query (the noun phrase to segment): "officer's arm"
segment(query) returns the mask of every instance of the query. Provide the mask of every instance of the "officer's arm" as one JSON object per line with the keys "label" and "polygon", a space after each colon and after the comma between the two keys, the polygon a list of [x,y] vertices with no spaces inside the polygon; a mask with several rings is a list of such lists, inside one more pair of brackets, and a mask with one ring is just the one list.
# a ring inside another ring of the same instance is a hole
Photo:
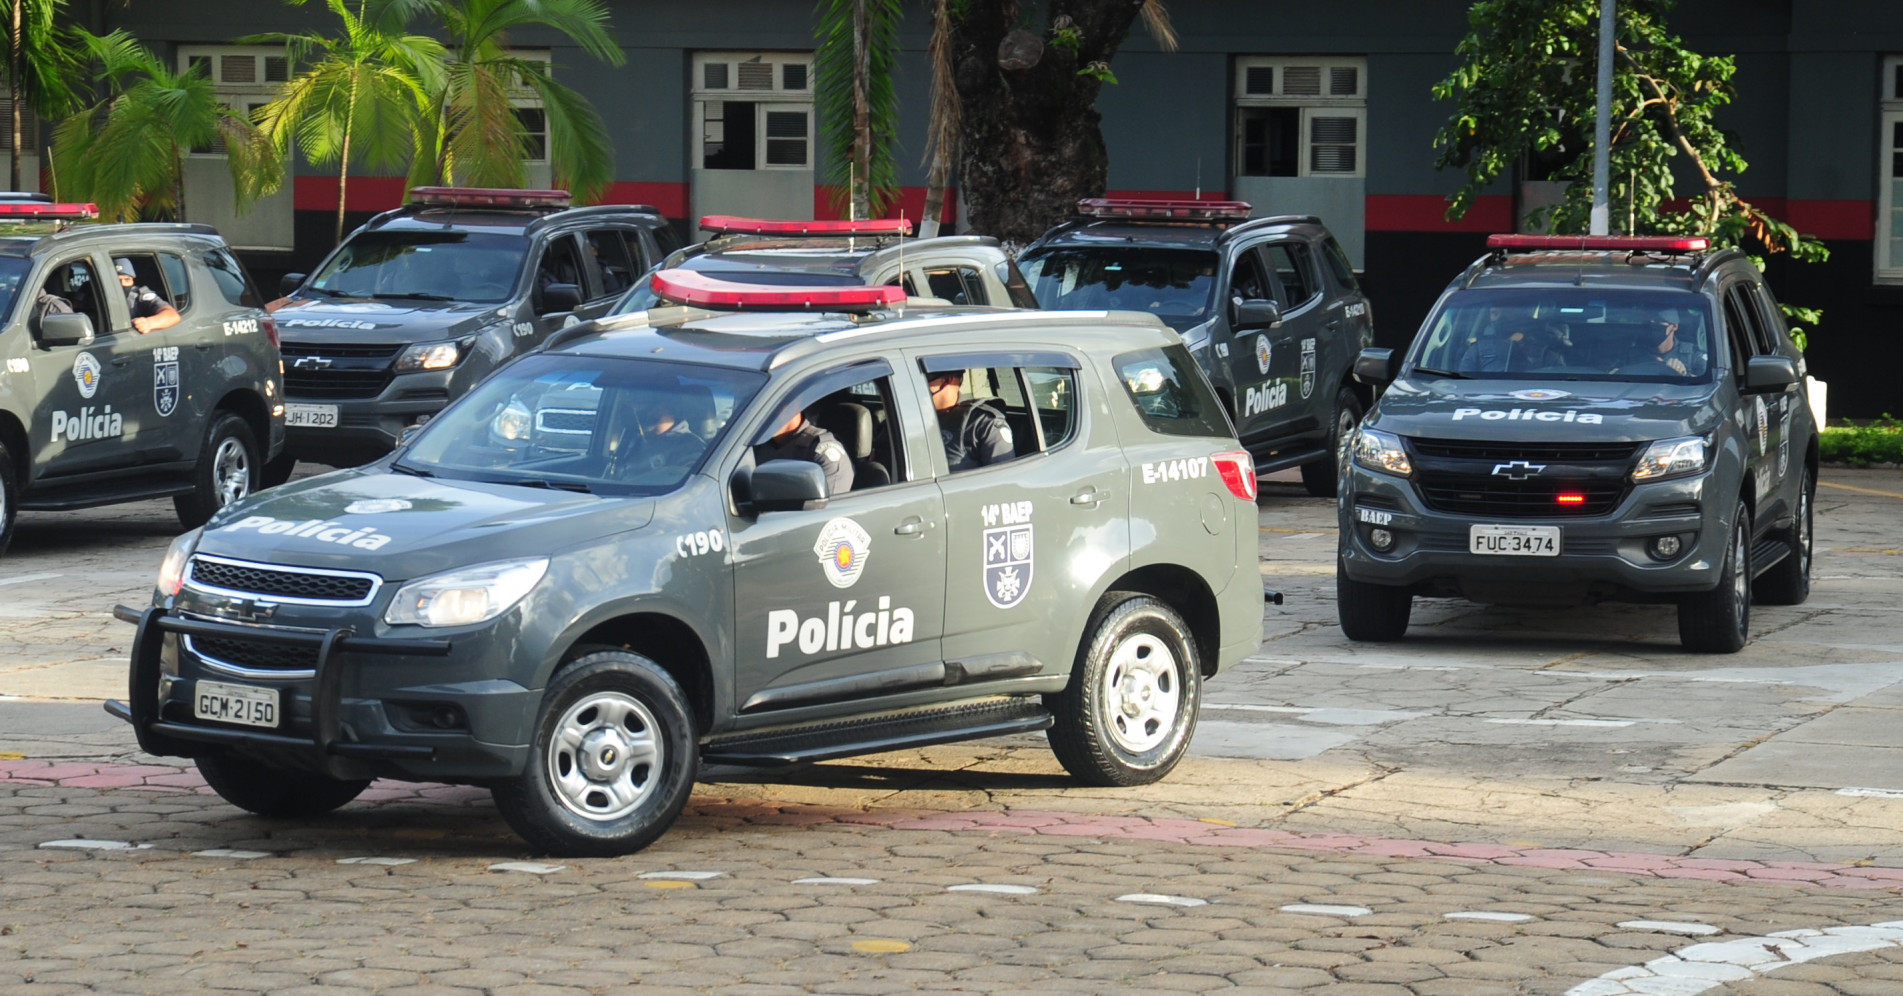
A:
{"label": "officer's arm", "polygon": [[994,412],[992,418],[984,419],[979,434],[977,453],[981,463],[987,465],[1012,459],[1016,455],[1013,435],[1006,419]]}

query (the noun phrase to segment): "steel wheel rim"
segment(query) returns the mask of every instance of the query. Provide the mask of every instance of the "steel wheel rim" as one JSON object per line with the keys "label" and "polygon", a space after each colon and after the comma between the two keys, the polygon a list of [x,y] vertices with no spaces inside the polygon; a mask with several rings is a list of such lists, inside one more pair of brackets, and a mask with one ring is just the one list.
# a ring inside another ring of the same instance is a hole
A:
{"label": "steel wheel rim", "polygon": [[1338,412],[1336,442],[1338,447],[1348,438],[1355,428],[1358,421],[1352,411],[1345,407]]}
{"label": "steel wheel rim", "polygon": [[248,495],[251,480],[249,454],[237,438],[226,438],[220,441],[213,458],[213,478],[219,506],[224,507]]}
{"label": "steel wheel rim", "polygon": [[570,812],[589,821],[612,821],[626,816],[657,792],[663,758],[656,719],[650,709],[632,696],[619,692],[597,692],[579,699],[565,710],[548,745],[546,774],[553,796]]}
{"label": "steel wheel rim", "polygon": [[1182,697],[1182,687],[1176,656],[1165,641],[1147,632],[1127,636],[1115,648],[1100,680],[1107,731],[1117,746],[1128,753],[1139,754],[1155,749],[1173,735]]}
{"label": "steel wheel rim", "polygon": [[1746,544],[1748,540],[1747,530],[1741,519],[1735,528],[1730,559],[1733,574],[1734,622],[1741,633],[1745,630],[1748,609],[1750,577],[1748,573]]}
{"label": "steel wheel rim", "polygon": [[1810,488],[1807,487],[1800,491],[1800,506],[1797,525],[1798,533],[1797,539],[1799,563],[1803,577],[1807,580],[1811,568],[1812,552],[1812,494]]}

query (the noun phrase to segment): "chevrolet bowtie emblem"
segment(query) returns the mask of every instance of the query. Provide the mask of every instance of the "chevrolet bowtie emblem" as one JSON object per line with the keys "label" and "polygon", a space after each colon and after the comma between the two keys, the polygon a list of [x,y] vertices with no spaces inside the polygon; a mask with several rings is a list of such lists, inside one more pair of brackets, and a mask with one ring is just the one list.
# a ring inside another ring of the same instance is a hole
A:
{"label": "chevrolet bowtie emblem", "polygon": [[325,369],[332,365],[332,360],[325,357],[307,356],[296,359],[292,366],[297,369]]}
{"label": "chevrolet bowtie emblem", "polygon": [[1495,465],[1491,473],[1496,476],[1504,476],[1513,481],[1522,481],[1538,475],[1545,469],[1545,465],[1533,464],[1523,460],[1514,461]]}
{"label": "chevrolet bowtie emblem", "polygon": [[262,622],[271,618],[278,609],[278,604],[273,602],[243,598],[229,598],[221,602],[208,605],[205,610],[214,615],[254,622]]}

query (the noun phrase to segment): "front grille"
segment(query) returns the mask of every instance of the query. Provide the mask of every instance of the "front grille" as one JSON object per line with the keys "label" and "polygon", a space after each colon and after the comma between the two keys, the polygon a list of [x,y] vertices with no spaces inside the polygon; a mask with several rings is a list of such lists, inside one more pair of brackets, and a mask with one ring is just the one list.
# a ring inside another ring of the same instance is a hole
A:
{"label": "front grille", "polygon": [[194,654],[215,662],[255,669],[290,671],[313,671],[317,664],[319,649],[316,645],[295,645],[235,638],[207,636],[192,636],[187,638],[187,649]]}
{"label": "front grille", "polygon": [[546,409],[537,413],[536,419],[538,431],[585,435],[592,432],[596,419],[596,412],[592,410]]}
{"label": "front grille", "polygon": [[[1433,510],[1456,514],[1503,518],[1520,518],[1603,515],[1615,509],[1623,498],[1626,488],[1623,482],[1603,481],[1554,481],[1532,480],[1516,482],[1496,477],[1465,477],[1449,475],[1424,476],[1417,485],[1423,500]],[[1560,494],[1583,495],[1584,501],[1576,503],[1559,503]]]}
{"label": "front grille", "polygon": [[1567,443],[1514,443],[1486,440],[1451,440],[1414,437],[1409,442],[1413,451],[1421,456],[1506,462],[1512,461],[1590,463],[1625,461],[1632,457],[1639,444],[1626,442],[1607,443],[1595,442]]}
{"label": "front grille", "polygon": [[403,344],[321,344],[286,342],[280,346],[285,360],[285,387],[288,396],[299,399],[347,399],[370,398],[380,395],[391,380],[390,359],[403,348]]}
{"label": "front grille", "polygon": [[300,357],[309,356],[335,358],[371,358],[392,356],[402,348],[402,344],[317,344],[287,342],[281,342],[280,351],[284,357]]}
{"label": "front grille", "polygon": [[292,598],[315,601],[361,604],[369,599],[375,588],[374,578],[317,571],[278,569],[262,565],[249,565],[194,556],[190,569],[190,581],[201,587],[211,587],[269,598]]}
{"label": "front grille", "polygon": [[287,396],[300,399],[350,399],[373,398],[380,395],[391,379],[387,370],[303,370],[287,367],[285,375],[285,389]]}

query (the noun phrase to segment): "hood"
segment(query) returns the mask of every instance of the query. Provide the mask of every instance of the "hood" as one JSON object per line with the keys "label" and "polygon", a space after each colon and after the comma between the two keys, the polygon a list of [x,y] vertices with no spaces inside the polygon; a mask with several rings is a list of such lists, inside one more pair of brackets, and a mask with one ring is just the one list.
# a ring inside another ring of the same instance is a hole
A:
{"label": "hood", "polygon": [[510,309],[491,304],[477,305],[448,302],[426,302],[362,300],[333,302],[318,300],[311,303],[282,308],[273,315],[284,342],[324,344],[411,342],[456,338],[473,332],[510,316]]}
{"label": "hood", "polygon": [[1410,437],[1540,442],[1591,441],[1640,442],[1709,432],[1723,417],[1716,401],[1717,385],[1620,382],[1468,380],[1415,376],[1396,380],[1379,401],[1366,424],[1386,431]]}
{"label": "hood", "polygon": [[607,498],[565,491],[408,476],[373,465],[327,474],[266,491],[221,510],[206,526],[196,552],[259,562],[373,572],[393,582],[461,566],[555,553],[580,543],[645,526],[652,517],[654,501],[649,498]]}

